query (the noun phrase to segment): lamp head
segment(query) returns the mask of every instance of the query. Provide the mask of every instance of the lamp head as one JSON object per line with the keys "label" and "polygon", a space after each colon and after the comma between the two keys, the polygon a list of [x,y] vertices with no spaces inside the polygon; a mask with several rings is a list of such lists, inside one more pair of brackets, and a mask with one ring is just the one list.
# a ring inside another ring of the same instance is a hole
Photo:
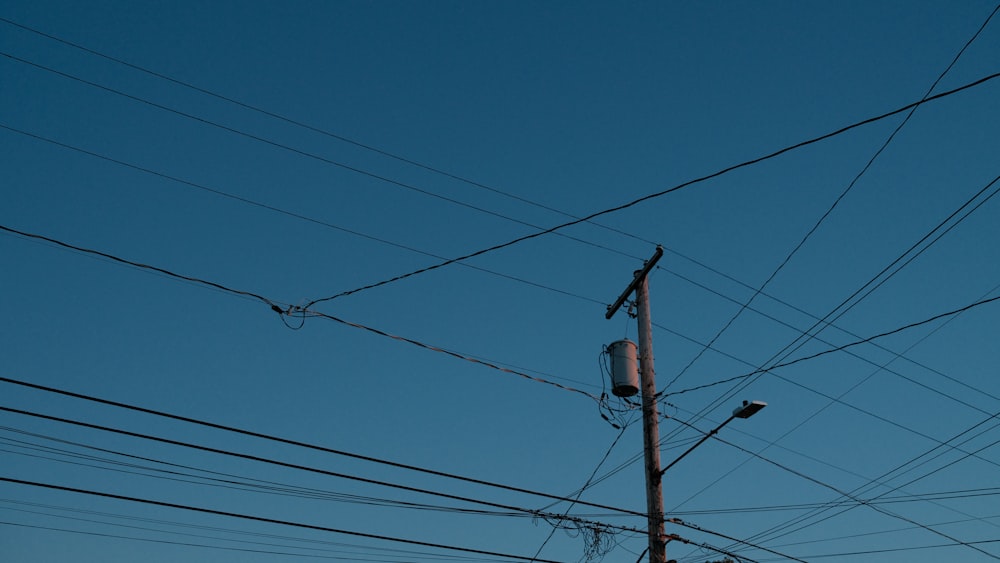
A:
{"label": "lamp head", "polygon": [[743,401],[742,405],[733,410],[733,417],[746,419],[755,414],[766,406],[767,406],[767,403],[760,401]]}

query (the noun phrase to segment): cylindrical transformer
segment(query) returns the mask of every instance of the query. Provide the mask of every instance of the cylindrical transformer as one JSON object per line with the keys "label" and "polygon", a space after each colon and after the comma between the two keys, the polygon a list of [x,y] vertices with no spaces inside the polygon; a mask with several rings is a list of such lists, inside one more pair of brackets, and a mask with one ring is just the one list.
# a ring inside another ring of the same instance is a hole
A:
{"label": "cylindrical transformer", "polygon": [[639,392],[639,381],[637,363],[637,347],[635,343],[627,339],[614,342],[607,346],[611,361],[612,394],[621,397],[631,397]]}

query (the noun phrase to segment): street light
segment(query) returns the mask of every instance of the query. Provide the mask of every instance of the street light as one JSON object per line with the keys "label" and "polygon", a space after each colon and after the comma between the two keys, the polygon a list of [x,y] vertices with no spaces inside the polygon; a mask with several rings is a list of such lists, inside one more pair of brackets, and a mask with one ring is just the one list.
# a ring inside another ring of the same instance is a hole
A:
{"label": "street light", "polygon": [[767,403],[760,401],[743,401],[742,405],[733,410],[732,415],[714,429],[709,432],[702,438],[677,458],[661,470],[659,474],[660,478],[670,468],[711,437],[716,434],[719,430],[735,418],[740,418],[745,419],[751,417],[762,409],[767,406]]}
{"label": "street light", "polygon": [[[748,418],[767,406],[767,403],[760,401],[743,401],[743,404],[735,409],[732,416],[738,418]],[[730,419],[723,423],[723,425],[729,422]]]}

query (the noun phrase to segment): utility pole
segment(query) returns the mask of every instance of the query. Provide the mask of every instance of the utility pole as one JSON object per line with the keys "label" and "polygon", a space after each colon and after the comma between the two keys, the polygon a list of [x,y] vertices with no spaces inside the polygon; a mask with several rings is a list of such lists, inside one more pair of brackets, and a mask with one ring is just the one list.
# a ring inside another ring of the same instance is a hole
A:
{"label": "utility pole", "polygon": [[636,297],[635,302],[637,310],[638,330],[639,371],[643,420],[643,439],[645,463],[648,531],[648,550],[650,563],[666,563],[666,540],[664,524],[664,513],[661,480],[658,421],[656,390],[647,277],[648,273],[662,256],[664,250],[658,245],[654,255],[644,263],[644,267],[634,273],[633,280],[613,305],[609,306],[605,318],[610,319],[634,291]]}

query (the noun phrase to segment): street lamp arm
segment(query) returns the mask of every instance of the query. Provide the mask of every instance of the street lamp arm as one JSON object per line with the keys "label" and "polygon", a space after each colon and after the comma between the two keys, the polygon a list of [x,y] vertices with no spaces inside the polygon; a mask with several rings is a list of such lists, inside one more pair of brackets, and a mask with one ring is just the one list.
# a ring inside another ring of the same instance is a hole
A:
{"label": "street lamp arm", "polygon": [[678,457],[661,470],[659,475],[662,476],[669,469],[718,432],[723,427],[735,418],[737,417],[733,414],[721,424],[706,434],[698,441],[689,448]]}
{"label": "street lamp arm", "polygon": [[[718,433],[718,431],[735,418],[749,418],[768,405],[761,401],[743,401],[742,405],[738,406],[726,420],[709,432],[659,472],[659,477],[662,477],[665,472],[703,443],[713,436]],[[697,430],[693,425],[680,421],[683,424]]]}

